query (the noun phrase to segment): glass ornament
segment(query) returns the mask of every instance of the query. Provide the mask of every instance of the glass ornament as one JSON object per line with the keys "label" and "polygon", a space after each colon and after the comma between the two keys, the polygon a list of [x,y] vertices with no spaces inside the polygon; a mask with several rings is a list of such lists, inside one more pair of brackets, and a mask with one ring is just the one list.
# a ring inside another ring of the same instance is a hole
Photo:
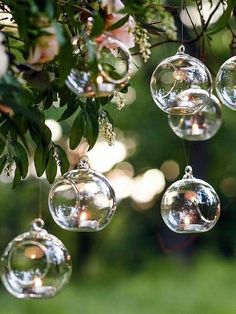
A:
{"label": "glass ornament", "polygon": [[117,39],[107,35],[103,35],[97,43],[93,43],[92,45],[96,51],[96,56],[98,63],[98,68],[96,73],[83,67],[81,69],[80,67],[72,69],[66,80],[67,85],[70,90],[79,96],[90,97],[92,98],[109,96],[115,92],[120,90],[126,86],[130,78],[131,70],[131,55],[129,50],[122,42]]}
{"label": "glass ornament", "polygon": [[207,140],[211,138],[216,134],[220,127],[222,123],[222,118],[221,105],[218,98],[212,95],[210,100],[203,109],[193,115],[186,115],[182,116],[176,115],[168,115],[168,121],[171,128],[175,134],[179,137],[189,141],[202,141]]}
{"label": "glass ornament", "polygon": [[185,49],[182,45],[175,55],[168,58],[163,61],[157,66],[152,75],[150,83],[151,94],[153,99],[159,108],[165,112],[170,114],[181,115],[185,115],[194,114],[200,110],[206,105],[210,98],[212,90],[212,80],[210,72],[204,64],[199,60],[185,53]]}
{"label": "glass ornament", "polygon": [[116,209],[116,205],[115,194],[107,179],[102,175],[90,169],[87,158],[82,158],[79,163],[78,169],[67,172],[55,182],[50,191],[48,202],[50,211],[55,222],[61,227],[70,231],[100,231],[109,223]]}
{"label": "glass ornament", "polygon": [[69,280],[71,273],[71,258],[66,248],[60,240],[43,229],[44,224],[43,220],[38,218],[33,221],[31,231],[19,235],[10,242],[4,252],[1,261],[1,279],[8,292],[16,297],[25,299],[30,298],[44,298],[53,297]]}
{"label": "glass ornament", "polygon": [[187,166],[185,169],[185,174],[182,180],[178,180],[169,187],[163,196],[161,204],[161,214],[164,221],[171,230],[177,233],[197,233],[209,231],[216,223],[220,214],[220,200],[213,187],[204,181],[193,177],[191,167]]}
{"label": "glass ornament", "polygon": [[223,64],[220,68],[217,74],[216,79],[216,91],[219,98],[222,103],[228,107],[233,110],[236,110],[236,87],[235,89],[236,81],[236,56],[229,58],[226,62],[224,62]]}

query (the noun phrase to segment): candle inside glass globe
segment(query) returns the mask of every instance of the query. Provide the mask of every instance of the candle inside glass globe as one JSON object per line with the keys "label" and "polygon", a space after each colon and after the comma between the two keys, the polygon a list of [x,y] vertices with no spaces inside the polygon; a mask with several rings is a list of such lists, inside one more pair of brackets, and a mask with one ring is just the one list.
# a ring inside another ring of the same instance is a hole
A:
{"label": "candle inside glass globe", "polygon": [[203,108],[208,102],[210,98],[212,89],[212,80],[210,72],[204,64],[199,60],[189,55],[184,53],[184,48],[183,50],[182,45],[176,55],[168,58],[163,61],[157,66],[152,75],[150,83],[151,92],[153,99],[159,108],[165,112],[170,114],[185,115],[194,114]]}
{"label": "candle inside glass globe", "polygon": [[67,230],[74,231],[100,231],[109,223],[116,209],[115,193],[108,181],[104,176],[90,169],[88,164],[86,162],[81,165],[80,163],[78,169],[70,171],[65,174],[55,182],[50,191],[48,200],[50,211],[55,222],[61,227]]}
{"label": "candle inside glass globe", "polygon": [[4,252],[1,260],[2,264],[2,274],[1,278],[4,285],[9,292],[16,297],[25,299],[32,298],[46,298],[55,296],[68,281],[71,274],[71,267],[70,256],[67,250],[60,240],[43,229],[43,221],[40,219],[36,219],[33,223],[32,229],[28,232],[22,234],[13,239],[8,245]]}
{"label": "candle inside glass globe", "polygon": [[227,60],[220,68],[217,75],[216,80],[216,91],[219,98],[222,103],[229,108],[233,110],[236,110],[236,56],[234,56]]}
{"label": "candle inside glass globe", "polygon": [[210,100],[204,108],[200,111],[193,115],[186,115],[182,116],[174,115],[168,115],[168,121],[170,126],[173,131],[177,136],[186,140],[193,141],[202,141],[207,140],[213,137],[218,131],[222,124],[222,120],[221,105],[217,97],[212,95]]}
{"label": "candle inside glass globe", "polygon": [[191,233],[206,232],[213,228],[218,220],[220,213],[220,202],[217,194],[213,188],[206,182],[202,180],[194,178],[192,174],[192,170],[190,166],[187,166],[184,178],[172,184],[167,190],[163,196],[161,204],[161,214],[164,221],[171,230],[178,233]]}

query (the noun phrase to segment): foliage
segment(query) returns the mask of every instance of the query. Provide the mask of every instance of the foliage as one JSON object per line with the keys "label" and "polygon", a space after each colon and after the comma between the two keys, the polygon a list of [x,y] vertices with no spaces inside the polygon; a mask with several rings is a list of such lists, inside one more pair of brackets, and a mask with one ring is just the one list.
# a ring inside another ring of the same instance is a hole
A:
{"label": "foliage", "polygon": [[[46,171],[46,175],[49,182],[53,183],[59,166],[62,174],[67,171],[69,164],[66,153],[67,147],[53,142],[50,129],[45,125],[45,116],[48,109],[58,106],[65,109],[59,121],[63,121],[75,115],[69,135],[71,149],[76,149],[82,138],[86,139],[90,149],[95,145],[100,129],[111,145],[114,138],[114,132],[111,118],[104,106],[111,106],[112,94],[107,97],[80,97],[67,88],[66,80],[72,68],[92,72],[92,78],[97,78],[99,74],[99,61],[96,51],[96,47],[103,39],[104,33],[113,36],[121,34],[128,31],[129,43],[136,39],[136,46],[145,62],[149,59],[151,45],[158,46],[162,40],[174,43],[178,42],[175,21],[178,17],[178,8],[158,0],[148,0],[124,1],[125,6],[118,0],[99,1],[45,0],[5,0],[0,3],[1,16],[0,29],[4,36],[4,41],[0,36],[0,57],[7,54],[9,65],[7,71],[3,74],[4,68],[0,66],[0,124],[0,173],[4,170],[8,175],[14,172],[14,187],[28,174],[29,161],[33,159],[38,177]],[[217,25],[209,26],[209,21],[203,21],[202,32],[196,34],[194,41],[218,32],[228,26],[228,20],[234,8],[235,1],[231,0]],[[115,68],[106,64],[114,78],[118,75]],[[196,0],[197,7],[200,13],[202,8]],[[122,86],[122,93],[126,92],[126,86]],[[111,47],[107,47],[106,53],[110,53]]]}

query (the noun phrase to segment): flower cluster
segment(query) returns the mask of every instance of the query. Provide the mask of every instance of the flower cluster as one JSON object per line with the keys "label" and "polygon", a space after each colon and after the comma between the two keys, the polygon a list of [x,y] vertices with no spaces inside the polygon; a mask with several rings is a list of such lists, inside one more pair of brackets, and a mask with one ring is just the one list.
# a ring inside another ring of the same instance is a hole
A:
{"label": "flower cluster", "polygon": [[99,116],[99,127],[100,131],[105,139],[108,143],[110,146],[114,145],[115,140],[116,136],[115,132],[113,130],[113,126],[111,122],[109,120],[105,112],[104,111],[100,111]]}
{"label": "flower cluster", "polygon": [[151,53],[150,46],[151,48],[151,45],[149,41],[150,38],[149,37],[147,30],[143,28],[139,25],[137,24],[135,28],[135,40],[139,48],[139,52],[143,59],[145,63],[147,62],[150,57]]}

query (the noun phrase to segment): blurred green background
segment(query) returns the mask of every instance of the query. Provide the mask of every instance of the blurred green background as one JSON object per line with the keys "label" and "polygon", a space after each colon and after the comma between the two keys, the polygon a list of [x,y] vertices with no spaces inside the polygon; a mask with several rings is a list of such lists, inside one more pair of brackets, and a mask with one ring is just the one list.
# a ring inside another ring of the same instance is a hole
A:
{"label": "blurred green background", "polygon": [[[0,250],[3,251],[9,241],[17,235],[28,230],[31,222],[37,215],[39,206],[43,207],[43,216],[48,231],[61,239],[72,255],[73,261],[73,274],[71,282],[61,293],[52,300],[32,301],[17,300],[8,294],[2,286],[0,293],[0,313],[16,314],[41,313],[63,314],[67,313],[100,314],[152,314],[156,313],[167,314],[171,313],[188,314],[202,313],[213,314],[236,314],[235,248],[236,243],[236,160],[235,136],[236,132],[236,113],[223,107],[223,124],[217,135],[207,142],[184,143],[185,149],[196,176],[210,183],[221,197],[222,213],[219,221],[213,230],[201,235],[177,235],[167,229],[160,216],[160,199],[165,189],[174,181],[182,177],[186,163],[182,140],[178,139],[169,128],[166,114],[160,111],[152,100],[149,89],[150,76],[156,65],[165,58],[174,54],[179,46],[173,44],[166,44],[153,49],[151,60],[135,74],[128,98],[128,106],[118,113],[114,105],[107,108],[113,115],[117,129],[117,139],[125,148],[125,155],[104,172],[118,190],[119,197],[118,208],[109,226],[99,233],[87,234],[72,233],[60,229],[52,220],[47,207],[47,197],[50,186],[43,180],[36,179],[33,174],[13,191],[10,183],[2,182],[0,186]],[[205,46],[204,61],[215,76],[220,66],[230,55],[229,45],[231,40],[229,31],[223,31],[212,38],[211,46]],[[150,196],[150,184],[140,186],[142,175],[150,169],[155,169],[165,176],[165,183],[159,191]],[[188,53],[198,57],[202,42],[198,42],[186,47]],[[103,161],[97,169],[107,163],[104,156],[109,154],[101,144],[95,151]],[[125,184],[118,180],[123,174],[129,182],[133,181],[131,191],[120,187]],[[48,111],[48,118],[57,119],[61,114],[60,110]],[[71,122],[67,120],[62,126],[65,135]],[[185,38],[192,38],[191,29],[185,28]],[[42,195],[39,197],[39,190],[42,183]]]}

